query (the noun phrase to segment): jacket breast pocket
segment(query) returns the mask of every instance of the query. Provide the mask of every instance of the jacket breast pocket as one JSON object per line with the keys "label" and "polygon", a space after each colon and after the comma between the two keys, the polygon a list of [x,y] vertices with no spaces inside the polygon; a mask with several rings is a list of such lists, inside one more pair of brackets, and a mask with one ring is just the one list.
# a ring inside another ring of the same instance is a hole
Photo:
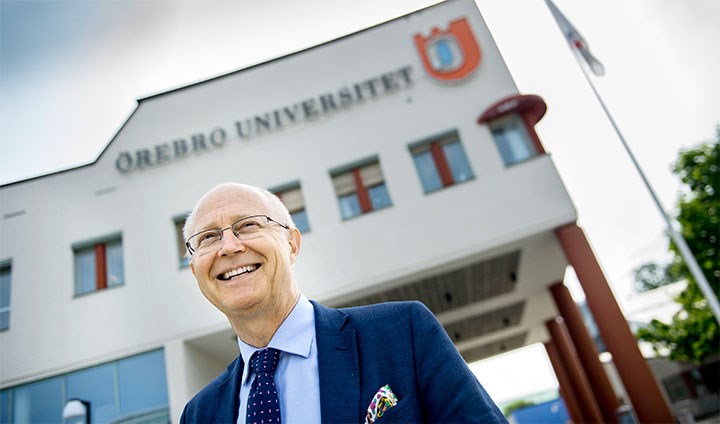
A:
{"label": "jacket breast pocket", "polygon": [[415,397],[411,396],[406,396],[395,405],[383,414],[380,418],[374,422],[378,424],[399,423],[412,423],[421,422],[421,420],[417,402]]}

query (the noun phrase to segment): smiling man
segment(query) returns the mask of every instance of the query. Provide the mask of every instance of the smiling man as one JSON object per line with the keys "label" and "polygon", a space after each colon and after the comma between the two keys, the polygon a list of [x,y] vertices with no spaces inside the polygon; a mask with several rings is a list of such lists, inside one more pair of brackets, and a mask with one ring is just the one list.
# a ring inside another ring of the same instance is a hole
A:
{"label": "smiling man", "polygon": [[[300,292],[292,268],[300,253],[301,235],[281,201],[267,190],[242,184],[226,183],[213,188],[200,199],[188,218],[184,230],[191,269],[204,296],[227,317],[238,338],[240,355],[224,372],[187,403],[181,419],[182,423],[222,423],[281,422],[292,423],[453,422],[507,422],[467,366],[442,328],[429,310],[418,302],[399,302],[344,309],[331,309],[309,300]],[[391,335],[383,339],[379,334]]]}

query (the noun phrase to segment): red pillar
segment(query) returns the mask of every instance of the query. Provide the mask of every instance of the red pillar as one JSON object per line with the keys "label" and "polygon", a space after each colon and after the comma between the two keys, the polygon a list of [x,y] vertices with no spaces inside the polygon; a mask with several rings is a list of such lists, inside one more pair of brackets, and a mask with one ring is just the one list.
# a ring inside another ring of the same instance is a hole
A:
{"label": "red pillar", "polygon": [[557,282],[549,287],[556,305],[561,315],[564,319],[569,333],[578,354],[579,358],[599,406],[605,422],[610,423],[617,423],[616,411],[621,406],[601,362],[595,344],[584,323],[582,316],[566,286],[561,282]]}
{"label": "red pillar", "polygon": [[603,340],[612,356],[615,365],[640,423],[673,423],[674,418],[646,361],[640,353],[636,340],[630,330],[582,229],[574,223],[557,229],[556,233],[568,261],[572,265],[586,295],[587,303],[591,311]]}
{"label": "red pillar", "polygon": [[558,317],[553,320],[546,321],[546,325],[563,364],[564,364],[570,378],[570,382],[577,397],[584,423],[604,423],[603,417],[578,357],[562,317]]}
{"label": "red pillar", "polygon": [[572,422],[578,424],[584,422],[580,407],[569,376],[552,341],[544,343],[544,345],[548,356],[554,371],[560,387],[560,392],[569,414]]}

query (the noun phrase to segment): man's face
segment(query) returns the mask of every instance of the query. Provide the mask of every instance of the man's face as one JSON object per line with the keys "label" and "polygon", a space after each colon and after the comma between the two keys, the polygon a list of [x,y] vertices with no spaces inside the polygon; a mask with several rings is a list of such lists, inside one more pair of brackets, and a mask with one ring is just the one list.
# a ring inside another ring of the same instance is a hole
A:
{"label": "man's face", "polygon": [[[220,249],[215,252],[193,256],[190,266],[201,291],[210,302],[231,319],[247,317],[258,314],[277,313],[289,303],[293,303],[297,293],[294,283],[291,269],[299,251],[300,235],[297,229],[288,230],[277,224],[271,224],[261,230],[259,237],[244,241],[237,239],[230,229],[224,231]],[[238,220],[248,216],[262,214],[282,221],[277,205],[272,201],[245,187],[225,186],[215,190],[203,199],[196,209],[192,233],[208,229],[229,227]]]}

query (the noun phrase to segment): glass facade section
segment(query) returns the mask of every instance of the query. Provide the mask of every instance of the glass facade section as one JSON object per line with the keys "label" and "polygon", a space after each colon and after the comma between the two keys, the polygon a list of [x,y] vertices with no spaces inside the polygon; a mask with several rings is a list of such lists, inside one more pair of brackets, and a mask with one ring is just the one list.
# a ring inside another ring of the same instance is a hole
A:
{"label": "glass facade section", "polygon": [[82,294],[94,291],[96,290],[96,267],[94,249],[90,247],[75,252],[76,291],[76,294]]}
{"label": "glass facade section", "polygon": [[57,377],[29,384],[16,388],[13,392],[13,403],[12,407],[13,413],[12,422],[17,423],[56,423],[61,422],[64,401],[62,391],[62,377]]}
{"label": "glass facade section", "polygon": [[444,153],[455,183],[463,182],[473,178],[473,174],[464,151],[459,141],[454,141],[442,145],[442,149]]}
{"label": "glass facade section", "polygon": [[382,208],[391,206],[388,190],[385,184],[381,167],[377,157],[372,157],[330,172],[338,201],[342,219],[344,220]]}
{"label": "glass facade section", "polygon": [[10,390],[0,390],[0,424],[8,424],[12,423]]}
{"label": "glass facade section", "polygon": [[428,149],[412,156],[423,187],[425,192],[430,192],[442,188],[443,186],[431,153]]}
{"label": "glass facade section", "polygon": [[471,180],[474,176],[466,155],[459,139],[458,131],[451,131],[415,144],[409,148],[425,194],[459,183]]}
{"label": "glass facade section", "polygon": [[301,210],[291,214],[292,219],[295,225],[301,233],[307,233],[310,229],[308,218],[305,210]]}
{"label": "glass facade section", "polygon": [[118,416],[118,411],[115,396],[115,368],[114,364],[107,364],[95,367],[68,374],[66,382],[67,386],[67,399],[77,398],[90,402],[91,408],[91,418],[93,422],[108,422]]}
{"label": "glass facade section", "polygon": [[389,207],[391,203],[387,189],[384,183],[370,188],[369,187],[368,191],[372,206],[373,210]]}
{"label": "glass facade section", "polygon": [[283,186],[280,188],[269,190],[272,192],[281,200],[288,210],[295,225],[302,234],[310,231],[310,226],[308,216],[305,207],[304,199],[299,182],[295,182]]}
{"label": "glass facade section", "polygon": [[187,217],[185,216],[181,218],[174,218],[174,225],[175,229],[177,244],[177,249],[179,264],[181,267],[185,267],[189,266],[189,259],[186,255],[186,248],[183,230]]}
{"label": "glass facade section", "polygon": [[75,248],[74,260],[75,268],[75,291],[76,295],[88,293],[124,284],[124,265],[121,238],[120,237],[109,238],[105,241],[93,244],[83,244],[83,246]]}
{"label": "glass facade section", "polygon": [[339,198],[339,203],[341,211],[341,215],[343,219],[347,219],[361,214],[361,210],[359,202],[357,195],[355,193],[343,196]]}
{"label": "glass facade section", "polygon": [[512,118],[502,120],[497,123],[493,123],[491,127],[492,135],[505,164],[510,165],[526,160],[537,155],[537,152],[529,137],[525,128],[517,116],[510,117]]}
{"label": "glass facade section", "polygon": [[10,301],[11,289],[11,268],[9,264],[0,266],[0,331],[9,329],[10,325],[10,319],[11,305]]}
{"label": "glass facade section", "polygon": [[62,408],[69,399],[77,398],[90,402],[92,423],[169,423],[169,410],[163,350],[157,350],[56,377],[0,391],[0,423],[62,423]]}
{"label": "glass facade section", "polygon": [[163,352],[160,350],[118,361],[118,379],[121,416],[143,412],[150,412],[167,406],[168,402],[165,366]]}
{"label": "glass facade section", "polygon": [[123,261],[122,244],[119,239],[111,242],[106,243],[107,280],[108,287],[120,285],[124,283],[124,270]]}

